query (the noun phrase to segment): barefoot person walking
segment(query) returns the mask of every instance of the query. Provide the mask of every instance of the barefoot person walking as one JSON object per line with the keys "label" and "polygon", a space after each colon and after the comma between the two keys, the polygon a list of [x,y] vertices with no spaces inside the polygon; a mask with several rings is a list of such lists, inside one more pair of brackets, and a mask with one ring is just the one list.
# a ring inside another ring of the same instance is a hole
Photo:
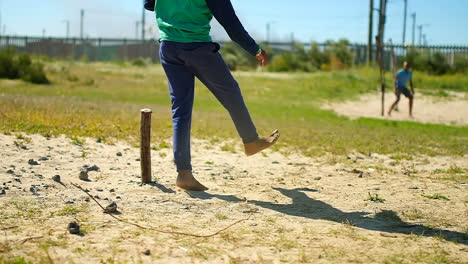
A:
{"label": "barefoot person walking", "polygon": [[[410,71],[410,65],[408,62],[404,62],[403,67],[395,76],[394,84],[395,90],[396,100],[391,106],[388,112],[388,115],[391,116],[391,112],[396,106],[400,100],[400,97],[402,93],[409,99],[409,116],[412,117],[412,112],[414,96],[414,89],[412,79],[412,71]],[[408,81],[409,81],[411,89],[411,93],[409,90],[406,85]]]}
{"label": "barefoot person walking", "polygon": [[208,189],[194,178],[192,172],[190,146],[190,137],[195,77],[199,79],[213,94],[229,113],[244,144],[245,152],[247,156],[253,155],[273,145],[279,137],[279,133],[276,129],[270,136],[260,138],[243,99],[239,85],[233,77],[219,52],[220,45],[211,41],[210,33],[210,22],[214,16],[227,32],[231,39],[252,55],[262,62],[263,67],[267,64],[267,56],[265,52],[250,36],[244,28],[236,15],[230,0],[144,0],[144,5],[147,10],[155,12],[160,35],[160,59],[168,80],[172,107],[174,160],[178,173],[176,185],[183,189],[201,191]]}

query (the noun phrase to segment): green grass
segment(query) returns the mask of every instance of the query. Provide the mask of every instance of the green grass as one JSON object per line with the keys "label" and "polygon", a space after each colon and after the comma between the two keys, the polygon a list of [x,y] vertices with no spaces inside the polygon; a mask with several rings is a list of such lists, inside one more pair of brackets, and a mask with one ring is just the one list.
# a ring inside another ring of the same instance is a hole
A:
{"label": "green grass", "polygon": [[[239,72],[233,73],[242,88],[245,100],[260,133],[265,135],[277,127],[282,133],[282,137],[275,149],[301,152],[310,156],[320,155],[326,152],[341,154],[357,151],[363,153],[374,152],[386,154],[398,153],[400,157],[417,154],[436,155],[468,155],[468,129],[462,127],[360,118],[356,120],[339,117],[331,111],[322,110],[318,107],[326,100],[339,101],[357,97],[362,94],[374,91],[378,85],[377,71],[368,68],[340,72],[294,73]],[[152,143],[160,148],[167,147],[172,131],[169,97],[166,78],[160,65],[141,67],[125,64],[99,63],[89,64],[81,63],[53,62],[46,64],[51,85],[43,86],[30,84],[20,81],[0,80],[0,131],[7,133],[23,131],[27,133],[38,133],[48,136],[63,134],[70,136],[73,144],[82,144],[80,137],[91,137],[110,142],[115,139],[123,139],[137,145],[139,132],[139,109],[148,107],[153,110]],[[192,136],[203,139],[239,138],[227,113],[206,88],[197,81]],[[420,84],[428,85],[426,89],[446,87],[456,91],[467,91],[468,77],[460,75],[438,77],[438,87],[429,81],[436,77],[414,73],[421,80],[415,81],[418,88]],[[222,141],[226,151],[233,151],[233,144]],[[94,80],[92,85],[85,81],[75,80]]]}
{"label": "green grass", "polygon": [[443,195],[439,194],[434,194],[432,195],[421,195],[424,197],[429,199],[444,200],[449,201],[450,199]]}
{"label": "green grass", "polygon": [[437,176],[436,178],[441,180],[445,180],[459,182],[464,182],[468,181],[468,169],[466,168],[462,168],[455,165],[451,165],[448,169],[436,169],[431,173]]}
{"label": "green grass", "polygon": [[378,195],[379,194],[371,195],[369,192],[368,194],[368,198],[363,201],[371,201],[377,203],[384,203],[386,200]]}

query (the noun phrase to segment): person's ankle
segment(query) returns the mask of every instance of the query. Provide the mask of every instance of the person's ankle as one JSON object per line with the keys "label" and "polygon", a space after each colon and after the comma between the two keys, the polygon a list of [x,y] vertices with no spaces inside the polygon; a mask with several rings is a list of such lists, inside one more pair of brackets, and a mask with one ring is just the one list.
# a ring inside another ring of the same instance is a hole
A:
{"label": "person's ankle", "polygon": [[178,176],[182,177],[186,177],[192,175],[192,171],[190,170],[179,170],[178,172]]}

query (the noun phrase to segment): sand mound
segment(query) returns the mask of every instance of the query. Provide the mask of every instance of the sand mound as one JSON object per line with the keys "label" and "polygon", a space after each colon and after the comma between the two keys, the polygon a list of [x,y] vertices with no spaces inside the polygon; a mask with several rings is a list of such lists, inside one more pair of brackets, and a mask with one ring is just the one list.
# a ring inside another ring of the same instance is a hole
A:
{"label": "sand mound", "polygon": [[399,105],[399,111],[393,111],[391,117],[387,116],[388,109],[395,100],[395,95],[391,93],[386,94],[385,101],[385,116],[381,117],[381,95],[376,93],[361,96],[358,100],[341,103],[335,103],[323,105],[323,109],[333,110],[338,114],[354,118],[364,117],[379,118],[391,120],[401,120],[414,121],[426,123],[436,123],[452,125],[468,125],[468,101],[463,93],[450,93],[450,97],[444,98],[416,94],[413,112],[414,119],[409,118],[408,113],[409,104],[407,99],[402,95]]}

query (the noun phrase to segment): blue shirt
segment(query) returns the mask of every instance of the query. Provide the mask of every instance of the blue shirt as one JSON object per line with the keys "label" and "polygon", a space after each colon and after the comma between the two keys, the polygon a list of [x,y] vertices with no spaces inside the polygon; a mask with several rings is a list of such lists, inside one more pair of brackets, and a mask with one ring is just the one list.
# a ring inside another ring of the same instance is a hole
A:
{"label": "blue shirt", "polygon": [[404,87],[406,87],[407,82],[412,78],[412,71],[407,71],[403,69],[402,69],[396,73],[397,81],[396,79],[397,88]]}

